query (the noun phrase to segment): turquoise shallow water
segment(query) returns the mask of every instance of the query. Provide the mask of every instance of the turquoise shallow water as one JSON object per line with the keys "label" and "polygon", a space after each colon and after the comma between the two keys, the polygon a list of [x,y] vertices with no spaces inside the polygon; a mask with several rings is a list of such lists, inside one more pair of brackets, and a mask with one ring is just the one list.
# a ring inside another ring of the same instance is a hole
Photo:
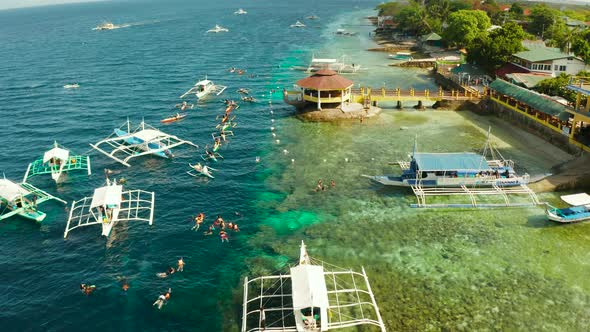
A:
{"label": "turquoise shallow water", "polygon": [[[343,267],[366,268],[389,330],[559,330],[576,331],[588,326],[587,311],[590,289],[587,279],[589,258],[588,223],[559,228],[546,222],[541,208],[502,210],[414,210],[408,206],[415,201],[408,191],[382,188],[359,176],[395,172],[387,163],[407,156],[416,133],[423,151],[478,151],[485,140],[485,132],[491,124],[502,154],[515,160],[520,170],[539,175],[569,156],[495,118],[477,116],[470,113],[385,110],[378,118],[359,123],[303,123],[293,118],[293,110],[268,93],[271,89],[289,87],[305,74],[289,70],[290,65],[304,65],[313,54],[337,57],[346,54],[370,71],[352,76],[356,84],[395,87],[435,88],[424,71],[386,67],[385,54],[364,52],[375,44],[367,37],[371,28],[363,17],[371,14],[372,2],[337,1],[202,3],[178,0],[170,2],[140,1],[62,6],[0,12],[0,57],[0,94],[0,133],[3,144],[0,167],[9,179],[20,180],[29,162],[39,157],[54,139],[77,153],[91,153],[94,174],[88,179],[79,175],[56,187],[49,178],[35,178],[32,183],[69,201],[83,197],[103,182],[102,169],[109,168],[128,179],[127,187],[156,191],[156,210],[154,226],[137,223],[117,226],[109,240],[100,237],[98,228],[74,230],[65,242],[62,238],[67,214],[60,203],[43,204],[48,219],[40,226],[18,218],[0,222],[0,302],[11,304],[0,309],[0,322],[8,331],[146,330],[235,331],[240,324],[241,276],[279,270],[298,253],[297,244],[305,238],[311,255]],[[197,161],[200,149],[178,148],[174,159],[137,158],[128,169],[90,150],[88,143],[98,141],[129,117],[134,123],[143,119],[167,132],[205,146],[224,106],[216,99],[205,100],[182,122],[160,127],[159,120],[171,113],[178,96],[205,75],[228,88],[222,98],[237,98],[236,89],[249,87],[262,103],[242,106],[237,112],[236,137],[220,151],[226,159],[213,167],[221,169],[212,182],[186,176],[187,163]],[[231,235],[230,244],[221,244],[218,238],[190,232],[190,217],[202,210],[210,217],[217,214],[238,222],[243,232]],[[163,280],[155,277],[181,255],[186,259],[185,271]],[[151,306],[158,293],[172,286],[172,300],[159,312]],[[335,179],[337,188],[321,194],[311,191],[318,178]],[[104,20],[132,24],[127,28],[102,32],[90,30]],[[291,30],[287,26],[313,13],[321,17],[303,30]],[[78,291],[79,282],[93,282],[99,289],[88,298]],[[229,34],[208,35],[204,32],[217,23],[231,29]],[[335,37],[332,32],[341,27],[360,33],[357,37]],[[127,276],[132,287],[124,296],[116,277]],[[231,66],[247,69],[254,77],[227,73]],[[558,203],[557,194],[542,194],[540,199]],[[231,14],[240,6],[249,11],[244,17]],[[77,82],[80,90],[64,90],[62,85]]]}
{"label": "turquoise shallow water", "polygon": [[[223,310],[219,303],[229,298],[249,251],[244,245],[246,239],[256,231],[260,218],[253,209],[257,193],[264,191],[265,155],[274,147],[270,135],[269,90],[290,83],[296,73],[279,66],[291,56],[305,53],[325,38],[321,32],[334,16],[353,7],[353,1],[256,2],[130,1],[44,7],[0,12],[0,98],[2,154],[0,168],[9,179],[22,179],[27,164],[40,156],[55,140],[78,153],[90,153],[94,173],[89,179],[77,175],[56,187],[48,177],[33,178],[32,183],[70,202],[92,193],[103,182],[102,169],[109,168],[128,179],[127,187],[156,191],[155,223],[152,227],[139,223],[118,226],[108,241],[100,236],[100,229],[90,227],[71,232],[67,240],[62,239],[67,215],[63,205],[51,202],[42,205],[48,216],[42,225],[15,218],[0,223],[0,302],[11,304],[0,311],[0,321],[7,330],[78,330],[83,326],[89,330],[188,330],[215,331],[221,329]],[[220,151],[226,159],[213,167],[220,169],[214,181],[191,178],[185,174],[188,163],[197,161],[201,150],[183,147],[175,150],[177,158],[170,160],[143,158],[132,161],[132,168],[126,168],[90,150],[89,144],[105,137],[128,118],[137,124],[142,118],[165,131],[203,146],[211,140],[217,116],[225,109],[218,98],[202,101],[185,121],[165,126],[158,121],[171,113],[179,95],[206,75],[215,82],[229,86],[222,98],[238,98],[236,89],[247,86],[261,103],[242,106],[237,113],[236,137]],[[222,245],[217,236],[207,237],[190,231],[190,216],[204,211],[210,218],[218,214],[238,222],[243,232],[231,235],[231,243]],[[154,275],[174,264],[179,256],[186,258],[186,270],[164,281]],[[289,25],[311,14],[310,6],[323,17],[308,29],[292,30]],[[160,292],[169,287],[173,288],[173,300],[160,312],[150,306]],[[104,20],[131,26],[111,31],[91,31]],[[90,297],[83,296],[77,288],[80,282],[93,282],[99,289]],[[125,296],[120,290],[117,276],[127,276],[132,287]],[[231,29],[228,34],[205,34],[216,23]],[[280,104],[274,107],[276,119],[287,116],[290,108]],[[240,76],[226,71],[233,66],[246,69],[248,74]],[[79,82],[80,90],[66,90],[62,85]],[[249,15],[232,15],[241,6],[248,10]],[[261,155],[264,161],[257,166],[254,158]]]}

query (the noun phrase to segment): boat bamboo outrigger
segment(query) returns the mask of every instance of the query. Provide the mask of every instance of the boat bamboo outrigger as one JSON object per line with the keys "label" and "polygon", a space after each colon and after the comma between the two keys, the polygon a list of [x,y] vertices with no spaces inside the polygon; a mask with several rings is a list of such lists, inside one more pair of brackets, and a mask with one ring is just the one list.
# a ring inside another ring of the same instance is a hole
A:
{"label": "boat bamboo outrigger", "polygon": [[116,181],[111,181],[107,178],[105,186],[95,189],[94,193],[92,197],[86,197],[72,203],[68,220],[64,233],[64,239],[71,230],[81,227],[99,224],[102,225],[102,235],[108,237],[114,225],[122,221],[147,221],[151,226],[153,222],[155,193],[141,190],[131,190],[123,191],[123,186],[116,183]]}
{"label": "boat bamboo outrigger", "polygon": [[201,99],[208,95],[212,93],[218,96],[227,88],[226,86],[216,85],[211,81],[206,78],[198,82],[190,89],[180,96],[181,99],[189,95],[195,95],[197,99]]}
{"label": "boat bamboo outrigger", "polygon": [[90,156],[78,155],[72,155],[69,150],[68,150],[54,142],[53,148],[45,152],[42,158],[36,160],[28,165],[27,170],[23,178],[23,182],[34,176],[44,174],[51,174],[52,179],[57,183],[62,182],[68,172],[80,170],[86,171],[88,175],[91,175]]}
{"label": "boat bamboo outrigger", "polygon": [[[395,164],[399,165],[402,170],[402,175],[363,176],[383,185],[391,186],[410,187],[417,198],[417,204],[412,204],[411,207],[457,207],[461,208],[480,207],[515,207],[534,206],[540,204],[536,195],[527,185],[530,179],[529,174],[517,175],[514,170],[514,161],[505,159],[490,143],[490,133],[488,130],[488,137],[481,154],[465,152],[461,153],[418,153],[416,141],[410,161],[399,161]],[[443,196],[469,197],[469,203],[463,204],[448,203],[444,204],[427,204],[426,197],[441,197]],[[529,201],[525,203],[511,202],[508,195],[521,195],[526,197]],[[493,198],[500,197],[500,203],[483,203],[478,200],[483,197]],[[491,159],[487,159],[487,154],[491,154]]]}
{"label": "boat bamboo outrigger", "polygon": [[270,276],[263,276],[251,279],[245,278],[244,285],[242,324],[241,332],[268,331],[324,331],[347,328],[363,325],[371,325],[377,327],[381,332],[386,330],[366,273],[363,267],[361,273],[348,269],[344,269],[313,259],[308,256],[305,245],[302,240],[298,265],[291,267],[288,273]]}
{"label": "boat bamboo outrigger", "polygon": [[299,21],[297,21],[297,22],[289,26],[292,28],[302,28],[306,27],[306,25]]}
{"label": "boat bamboo outrigger", "polygon": [[586,193],[581,193],[577,194],[560,196],[563,201],[571,206],[567,208],[557,208],[547,204],[546,213],[549,220],[561,223],[572,223],[590,220],[590,196]]}
{"label": "boat bamboo outrigger", "polygon": [[190,176],[196,177],[200,175],[205,176],[206,176],[213,179],[214,177],[212,173],[209,171],[216,171],[218,170],[213,168],[205,165],[200,165],[202,164],[198,163],[195,165],[189,164],[189,166],[193,169],[187,172]]}
{"label": "boat bamboo outrigger", "polygon": [[46,213],[38,210],[38,205],[46,201],[53,199],[66,204],[66,201],[51,195],[46,192],[39,189],[28,183],[15,183],[5,178],[0,179],[0,221],[15,215],[38,222],[44,221]]}
{"label": "boat bamboo outrigger", "polygon": [[226,28],[222,27],[218,25],[215,25],[215,27],[211,29],[207,30],[207,33],[217,33],[224,32],[228,32],[230,31]]}
{"label": "boat bamboo outrigger", "polygon": [[[120,127],[115,129],[113,134],[95,144],[90,144],[93,148],[118,162],[130,168],[128,162],[130,159],[145,155],[153,155],[164,158],[174,157],[170,149],[185,144],[195,147],[199,146],[189,141],[181,139],[175,136],[167,134],[149,125],[142,121],[136,129],[132,130],[129,120]],[[108,151],[107,145],[112,150]]]}

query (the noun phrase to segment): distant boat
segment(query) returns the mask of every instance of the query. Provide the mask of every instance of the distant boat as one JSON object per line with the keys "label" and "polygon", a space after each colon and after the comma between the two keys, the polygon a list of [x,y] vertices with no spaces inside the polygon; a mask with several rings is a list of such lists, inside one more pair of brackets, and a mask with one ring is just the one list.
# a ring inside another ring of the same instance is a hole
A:
{"label": "distant boat", "polygon": [[248,13],[248,12],[244,10],[241,8],[235,12],[234,13],[234,14],[239,15],[244,15]]}
{"label": "distant boat", "polygon": [[65,89],[76,89],[80,87],[78,83],[73,83],[75,84],[67,84],[62,87]]}
{"label": "distant boat", "polygon": [[111,30],[120,28],[121,26],[113,24],[112,22],[105,22],[102,24],[97,26],[92,30]]}
{"label": "distant boat", "polygon": [[228,32],[229,30],[218,25],[214,25],[216,26],[212,29],[208,30],[207,29],[207,33],[213,33]]}
{"label": "distant boat", "polygon": [[560,197],[565,202],[572,206],[568,208],[556,208],[548,204],[547,205],[546,213],[549,220],[561,223],[570,223],[579,222],[587,220],[590,220],[590,195],[583,193],[566,195]]}
{"label": "distant boat", "polygon": [[299,21],[298,21],[294,24],[290,25],[291,28],[303,28],[307,26]]}
{"label": "distant boat", "polygon": [[316,58],[314,54],[308,66],[294,66],[290,68],[297,70],[305,71],[309,73],[318,71],[322,69],[329,69],[337,72],[338,73],[355,73],[361,70],[361,66],[356,64],[347,62],[347,56],[343,56],[339,59],[333,58]]}
{"label": "distant boat", "polygon": [[389,54],[389,58],[392,59],[397,60],[401,60],[408,61],[413,60],[412,53],[410,52],[397,52],[394,54]]}
{"label": "distant boat", "polygon": [[199,99],[203,98],[209,94],[214,93],[217,95],[221,94],[226,88],[226,86],[216,85],[211,81],[206,78],[198,82],[190,89],[182,95],[181,94],[180,98],[184,98],[188,95],[193,94]]}
{"label": "distant boat", "polygon": [[184,119],[187,115],[186,113],[176,113],[176,114],[172,116],[161,120],[160,122],[163,123],[169,123],[177,121]]}
{"label": "distant boat", "polygon": [[355,36],[359,34],[355,32],[350,32],[344,29],[340,29],[342,28],[339,29],[338,28],[334,34],[340,36]]}
{"label": "distant boat", "polygon": [[319,17],[314,15],[309,15],[311,16],[305,17],[310,20],[315,20],[319,19]]}

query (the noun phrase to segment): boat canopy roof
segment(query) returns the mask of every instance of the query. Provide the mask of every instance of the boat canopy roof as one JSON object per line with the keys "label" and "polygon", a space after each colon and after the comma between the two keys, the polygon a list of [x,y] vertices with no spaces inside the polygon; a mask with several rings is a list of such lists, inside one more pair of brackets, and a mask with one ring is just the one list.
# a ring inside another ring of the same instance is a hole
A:
{"label": "boat canopy roof", "polygon": [[168,136],[168,135],[158,130],[152,129],[146,129],[139,131],[132,134],[132,136],[133,136],[142,140],[146,142],[150,142],[160,137],[164,137]]}
{"label": "boat canopy roof", "polygon": [[484,156],[474,153],[464,152],[466,153],[415,153],[413,157],[417,164],[420,171],[478,171],[491,170]]}
{"label": "boat canopy roof", "polygon": [[19,185],[7,179],[0,179],[0,196],[10,202],[13,201],[20,196],[25,196],[30,194],[30,192],[23,188]]}
{"label": "boat canopy roof", "polygon": [[55,158],[61,160],[67,160],[69,156],[69,151],[58,147],[55,147],[50,150],[44,153],[43,162],[44,164],[53,158]]}
{"label": "boat canopy roof", "polygon": [[581,193],[577,194],[567,195],[561,196],[562,200],[567,203],[573,206],[577,206],[588,205],[590,204],[590,195],[589,195],[585,193]]}
{"label": "boat canopy roof", "polygon": [[115,206],[119,207],[122,199],[122,185],[108,185],[103,187],[96,189],[93,196],[90,208],[93,208],[101,206]]}
{"label": "boat canopy roof", "polygon": [[292,285],[292,290],[293,310],[299,310],[311,307],[327,308],[329,304],[328,298],[327,287],[325,281],[323,266],[303,264],[292,268],[290,270]]}
{"label": "boat canopy roof", "polygon": [[198,82],[194,85],[197,86],[202,86],[200,85],[204,86],[208,85],[213,84],[213,82],[209,80],[203,80]]}

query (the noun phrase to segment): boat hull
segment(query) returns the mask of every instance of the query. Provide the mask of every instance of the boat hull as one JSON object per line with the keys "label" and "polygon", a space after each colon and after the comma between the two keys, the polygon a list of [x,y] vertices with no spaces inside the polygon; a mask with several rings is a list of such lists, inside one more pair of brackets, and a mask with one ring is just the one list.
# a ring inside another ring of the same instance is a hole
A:
{"label": "boat hull", "polygon": [[18,213],[18,215],[24,218],[35,221],[39,223],[43,221],[46,217],[46,213],[36,210],[31,210],[27,211],[24,211],[20,213]]}
{"label": "boat hull", "polygon": [[[558,209],[552,208],[545,211],[548,218],[551,221],[559,223],[575,223],[590,220],[590,211],[589,211],[583,207],[578,207],[585,209],[578,212],[575,211],[576,208]],[[568,212],[574,210],[570,215]]]}
{"label": "boat hull", "polygon": [[476,178],[466,178],[462,179],[458,178],[428,179],[421,180],[409,179],[403,179],[399,176],[382,175],[384,176],[364,176],[375,182],[388,186],[408,187],[415,186],[419,186],[425,188],[443,187],[450,188],[459,188],[463,186],[488,187],[498,186],[499,187],[508,187],[524,185],[526,182],[519,178],[514,178],[514,180],[508,179],[496,179],[480,180]]}

